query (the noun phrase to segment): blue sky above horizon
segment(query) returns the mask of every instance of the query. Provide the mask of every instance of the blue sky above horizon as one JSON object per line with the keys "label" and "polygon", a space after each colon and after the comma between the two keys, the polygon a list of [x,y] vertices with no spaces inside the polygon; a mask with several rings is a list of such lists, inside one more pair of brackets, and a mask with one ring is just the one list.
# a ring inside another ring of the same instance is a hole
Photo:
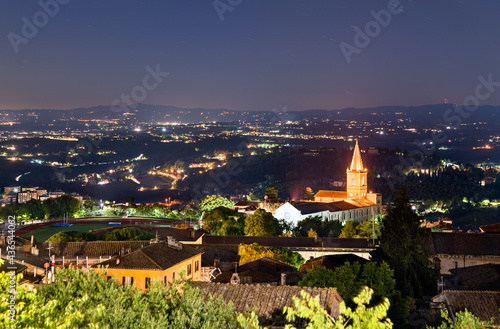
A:
{"label": "blue sky above horizon", "polygon": [[[58,12],[38,28],[38,32],[19,45],[17,54],[7,36],[12,33],[22,37],[23,17],[32,23],[35,16],[42,10],[37,1],[19,1],[0,2],[0,109],[43,108],[65,109],[110,104],[143,83],[147,66],[169,73],[141,102],[182,107],[225,108],[240,110],[267,110],[286,107],[290,110],[327,109],[389,105],[415,105],[443,103],[446,97],[450,103],[461,104],[466,96],[473,95],[479,83],[477,77],[492,74],[494,81],[500,81],[500,29],[497,17],[500,10],[500,2],[492,0],[477,2],[470,0],[459,1],[403,0],[392,8],[403,8],[398,15],[391,14],[391,21],[370,39],[370,43],[347,62],[339,45],[343,41],[353,46],[357,28],[364,30],[367,23],[375,19],[369,12],[391,8],[390,1],[266,0],[219,0],[223,3],[240,4],[225,12],[221,21],[211,0],[162,1],[158,0],[73,0],[59,7]],[[480,103],[500,106],[500,89]],[[57,0],[40,0],[46,4]]]}

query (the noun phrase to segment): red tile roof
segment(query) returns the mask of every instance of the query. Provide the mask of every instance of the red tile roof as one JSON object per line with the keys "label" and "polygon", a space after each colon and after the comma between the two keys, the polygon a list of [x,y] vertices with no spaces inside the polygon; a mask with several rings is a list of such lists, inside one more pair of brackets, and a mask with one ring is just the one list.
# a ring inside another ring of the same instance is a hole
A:
{"label": "red tile roof", "polygon": [[478,317],[483,321],[488,321],[492,318],[494,318],[494,324],[500,325],[500,292],[496,291],[466,291],[447,290],[433,298],[433,302],[442,302],[446,304],[449,312],[455,313],[466,309]]}
{"label": "red tile roof", "polygon": [[112,269],[132,269],[165,270],[181,262],[202,253],[200,251],[185,245],[184,244],[181,250],[170,247],[164,243],[156,243],[119,257],[102,262],[91,267],[103,266],[107,266]]}
{"label": "red tile roof", "polygon": [[336,191],[324,190],[320,190],[314,195],[315,199],[316,197],[321,198],[321,197],[330,198],[337,198],[346,199],[347,197],[347,192],[345,191]]}
{"label": "red tile roof", "polygon": [[484,233],[480,234],[474,233],[449,233],[433,232],[429,234],[424,242],[424,247],[434,255],[438,254],[461,255],[500,255],[500,234],[488,234]]}
{"label": "red tile roof", "polygon": [[218,295],[222,297],[225,303],[232,302],[237,312],[244,312],[248,309],[254,309],[261,323],[272,323],[272,315],[277,312],[281,315],[284,306],[294,307],[292,296],[300,297],[300,291],[305,291],[313,296],[319,296],[321,305],[334,317],[338,317],[339,313],[339,305],[342,300],[335,288],[302,288],[294,286],[249,285],[216,284],[214,283],[195,283],[194,285],[204,291],[205,299],[210,295]]}

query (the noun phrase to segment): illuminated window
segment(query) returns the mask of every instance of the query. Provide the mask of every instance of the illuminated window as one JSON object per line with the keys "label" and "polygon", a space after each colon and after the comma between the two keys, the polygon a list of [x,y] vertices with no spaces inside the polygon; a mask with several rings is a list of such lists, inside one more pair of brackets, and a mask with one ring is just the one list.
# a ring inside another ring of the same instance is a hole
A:
{"label": "illuminated window", "polygon": [[362,180],[362,184],[364,187],[365,183],[365,178],[363,175]]}
{"label": "illuminated window", "polygon": [[133,285],[134,278],[132,277],[122,277],[122,285]]}
{"label": "illuminated window", "polygon": [[356,179],[354,178],[352,178],[352,185],[355,186],[356,184]]}

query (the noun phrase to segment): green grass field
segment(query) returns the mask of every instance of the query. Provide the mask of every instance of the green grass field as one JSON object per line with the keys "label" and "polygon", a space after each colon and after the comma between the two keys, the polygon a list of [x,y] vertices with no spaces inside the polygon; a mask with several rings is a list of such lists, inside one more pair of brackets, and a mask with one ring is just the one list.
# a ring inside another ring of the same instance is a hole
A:
{"label": "green grass field", "polygon": [[96,224],[92,225],[88,224],[74,224],[68,227],[63,227],[45,226],[24,236],[29,239],[33,234],[36,240],[40,242],[44,242],[53,235],[61,231],[71,231],[88,232],[91,230],[103,228],[110,227],[109,225],[105,224]]}

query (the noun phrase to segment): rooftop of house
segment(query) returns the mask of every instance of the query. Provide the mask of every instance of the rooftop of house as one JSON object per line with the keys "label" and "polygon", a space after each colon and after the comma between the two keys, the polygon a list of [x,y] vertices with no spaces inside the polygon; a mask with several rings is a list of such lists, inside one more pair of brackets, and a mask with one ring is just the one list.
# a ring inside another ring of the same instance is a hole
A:
{"label": "rooftop of house", "polygon": [[7,259],[2,258],[3,262],[0,266],[0,272],[8,272],[13,271],[17,274],[18,273],[20,273],[27,269],[27,266],[21,265],[23,264],[13,263],[14,264],[9,263],[9,260]]}
{"label": "rooftop of house", "polygon": [[480,226],[480,230],[485,233],[500,233],[500,223],[496,223],[494,224],[484,225]]}
{"label": "rooftop of house", "polygon": [[151,241],[148,240],[144,241],[98,241],[76,242],[46,242],[38,244],[38,247],[40,251],[40,256],[45,257],[49,256],[49,247],[50,249],[50,255],[54,255],[57,257],[75,257],[77,256],[82,257],[117,256],[126,252],[130,252],[144,247],[150,245]]}
{"label": "rooftop of house", "polygon": [[239,249],[238,246],[227,246],[205,245],[189,245],[202,252],[202,266],[208,266],[206,267],[214,266],[215,260],[217,259],[222,262],[232,262],[236,263],[239,262],[240,257],[238,254]]}
{"label": "rooftop of house", "polygon": [[257,207],[259,206],[259,202],[253,201],[241,200],[237,202],[234,207],[237,208],[244,208],[253,207]]}
{"label": "rooftop of house", "polygon": [[484,233],[480,234],[474,233],[451,233],[431,232],[426,238],[424,242],[424,247],[433,255],[439,254],[458,255],[500,255],[500,235],[496,234],[488,234]]}
{"label": "rooftop of house", "polygon": [[480,265],[453,269],[449,271],[453,274],[445,281],[446,287],[452,290],[459,290],[500,291],[500,264],[486,264]]}
{"label": "rooftop of house", "polygon": [[[157,234],[159,238],[165,239],[168,235],[172,237],[178,241],[194,241],[200,237],[204,233],[201,231],[197,231],[189,229],[182,229],[166,227],[132,225],[134,226],[126,226],[129,227],[134,227],[139,229],[156,235]],[[91,232],[96,235],[98,239],[103,239],[105,234],[112,231],[124,228],[122,227],[108,227],[100,229],[94,230]]]}
{"label": "rooftop of house", "polygon": [[92,266],[92,267],[103,266],[103,267],[107,266],[111,269],[125,269],[158,270],[165,270],[183,261],[202,253],[202,252],[184,244],[181,249],[174,248],[163,242],[153,244],[116,258],[108,260]]}
{"label": "rooftop of house", "polygon": [[483,321],[488,321],[492,318],[494,318],[494,324],[500,325],[500,291],[468,291],[446,290],[444,292],[432,298],[433,302],[444,303],[446,304],[449,312],[454,314],[457,312],[463,311],[466,309],[478,317]]}
{"label": "rooftop of house", "polygon": [[284,306],[294,307],[292,296],[300,297],[300,292],[304,291],[314,296],[319,296],[321,305],[333,316],[337,318],[339,314],[339,305],[342,300],[335,288],[302,288],[295,286],[248,285],[239,285],[212,283],[194,283],[195,286],[203,290],[206,299],[210,295],[217,295],[221,296],[226,304],[232,302],[237,312],[244,312],[248,309],[254,309],[259,319],[260,325],[269,325],[267,324],[281,325],[272,322],[276,316],[282,316]]}
{"label": "rooftop of house", "polygon": [[[294,267],[269,258],[262,258],[255,261],[237,267],[237,272],[240,277],[252,277],[252,283],[265,283],[280,282],[282,273],[287,274],[286,283],[289,285],[296,285],[303,278],[303,273],[301,273]],[[234,271],[229,271],[217,276],[214,282],[229,283],[232,275]]]}

